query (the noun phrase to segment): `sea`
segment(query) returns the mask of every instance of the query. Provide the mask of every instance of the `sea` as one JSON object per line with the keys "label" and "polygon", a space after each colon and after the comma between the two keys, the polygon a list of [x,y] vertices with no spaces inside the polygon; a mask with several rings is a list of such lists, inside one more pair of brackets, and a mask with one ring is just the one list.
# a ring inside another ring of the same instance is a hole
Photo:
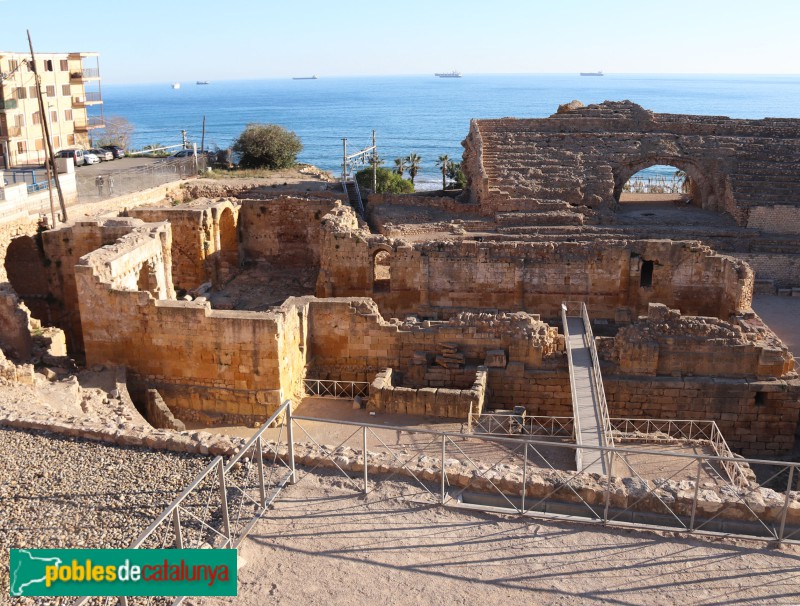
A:
{"label": "sea", "polygon": [[[189,141],[212,149],[229,147],[248,123],[275,123],[295,132],[302,139],[303,149],[297,159],[340,175],[344,150],[348,155],[370,146],[374,129],[378,154],[390,168],[395,158],[415,153],[422,157],[422,168],[416,179],[418,191],[441,187],[441,174],[434,163],[442,153],[460,161],[471,118],[541,118],[555,113],[558,105],[576,99],[587,105],[608,100],[631,100],[654,112],[728,116],[732,118],[800,117],[800,75],[607,75],[591,78],[574,74],[485,75],[464,73],[462,78],[437,78],[433,74],[416,76],[320,77],[315,80],[272,79],[237,81],[211,81],[206,86],[184,81],[177,90],[169,83],[127,85],[103,84],[104,116],[123,116],[135,126],[130,147],[138,149],[146,145],[180,145],[184,130]],[[669,173],[670,167],[652,167],[646,177]],[[205,139],[202,126],[205,117]]]}

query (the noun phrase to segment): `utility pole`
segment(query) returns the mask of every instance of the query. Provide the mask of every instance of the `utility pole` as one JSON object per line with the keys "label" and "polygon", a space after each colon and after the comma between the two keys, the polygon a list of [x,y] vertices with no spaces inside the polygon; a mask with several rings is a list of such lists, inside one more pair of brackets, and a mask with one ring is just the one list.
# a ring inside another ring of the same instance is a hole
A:
{"label": "utility pole", "polygon": [[205,133],[206,118],[207,117],[203,116],[202,125],[201,145],[200,148],[201,152],[205,151],[204,145]]}
{"label": "utility pole", "polygon": [[[61,211],[61,221],[64,222],[68,221],[65,202],[60,182],[56,171],[55,158],[49,126],[48,116],[45,110],[41,88],[41,82],[36,65],[35,57],[30,32],[26,29],[31,55],[31,67],[34,74],[38,102],[43,130],[43,136],[48,156],[46,164],[48,164],[48,179],[50,178],[50,167],[55,177],[55,182],[58,194]],[[52,183],[48,180],[48,188],[52,188]]]}
{"label": "utility pole", "polygon": [[347,174],[347,139],[342,137],[343,148],[343,152],[342,175],[342,180],[346,182]]}
{"label": "utility pole", "polygon": [[373,169],[372,174],[372,186],[373,193],[377,193],[377,160],[378,160],[376,144],[376,132],[373,128],[372,135],[373,159],[372,165]]}

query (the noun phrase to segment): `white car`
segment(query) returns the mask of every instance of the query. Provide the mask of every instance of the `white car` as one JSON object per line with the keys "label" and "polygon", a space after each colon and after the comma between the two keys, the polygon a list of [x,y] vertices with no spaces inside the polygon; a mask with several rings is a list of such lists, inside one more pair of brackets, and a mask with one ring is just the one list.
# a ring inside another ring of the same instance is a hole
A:
{"label": "white car", "polygon": [[87,165],[96,164],[100,162],[98,156],[93,153],[89,152],[84,152],[84,163]]}

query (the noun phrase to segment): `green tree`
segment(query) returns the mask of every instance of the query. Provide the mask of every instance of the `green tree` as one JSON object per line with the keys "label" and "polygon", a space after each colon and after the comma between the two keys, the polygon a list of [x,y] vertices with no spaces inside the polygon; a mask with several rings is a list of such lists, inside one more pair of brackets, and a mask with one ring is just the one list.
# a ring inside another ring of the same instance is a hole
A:
{"label": "green tree", "polygon": [[422,158],[417,154],[412,152],[409,156],[405,159],[408,165],[408,171],[411,179],[411,183],[414,184],[415,178],[419,171],[420,170]]}
{"label": "green tree", "polygon": [[[376,169],[377,185],[377,193],[385,193],[402,194],[414,192],[414,185],[409,181],[404,179],[394,172],[387,168],[380,167]],[[356,173],[356,178],[360,187],[366,189],[372,189],[372,167],[362,169]]]}
{"label": "green tree", "polygon": [[443,154],[438,157],[436,164],[440,169],[442,176],[442,190],[446,190],[446,178],[448,174],[449,167],[452,162],[447,154]]}
{"label": "green tree", "polygon": [[451,162],[447,172],[447,177],[455,182],[455,187],[459,189],[465,189],[467,181],[466,177],[462,170],[462,164],[457,162]]}
{"label": "green tree", "polygon": [[296,134],[278,125],[250,123],[246,126],[245,130],[241,133],[232,146],[233,151],[239,153],[241,157],[239,165],[244,168],[261,168],[278,169],[292,167],[296,162],[296,158],[303,148],[302,142]]}
{"label": "green tree", "polygon": [[394,172],[402,178],[407,168],[406,159],[404,158],[395,158],[394,161],[395,167]]}

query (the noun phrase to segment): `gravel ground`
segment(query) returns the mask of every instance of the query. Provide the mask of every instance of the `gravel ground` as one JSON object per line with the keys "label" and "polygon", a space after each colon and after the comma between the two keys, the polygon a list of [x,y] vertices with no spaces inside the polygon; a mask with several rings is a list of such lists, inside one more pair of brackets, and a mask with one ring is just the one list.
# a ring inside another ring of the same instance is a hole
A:
{"label": "gravel ground", "polygon": [[286,489],[267,516],[258,523],[240,550],[239,596],[235,598],[191,598],[185,603],[195,606],[294,604],[329,606],[493,604],[512,605],[562,604],[572,606],[590,604],[641,605],[666,604],[800,604],[800,546],[772,549],[762,543],[728,540],[697,540],[665,533],[627,531],[575,524],[544,522],[528,518],[463,512],[399,498],[410,486],[387,480],[375,485],[367,498],[343,486],[340,476],[303,474],[299,483]]}
{"label": "gravel ground", "polygon": [[21,547],[42,548],[112,548],[127,547],[183,489],[209,461],[204,457],[113,446],[52,435],[0,428],[0,569],[0,604],[7,603],[9,591],[9,549]]}

